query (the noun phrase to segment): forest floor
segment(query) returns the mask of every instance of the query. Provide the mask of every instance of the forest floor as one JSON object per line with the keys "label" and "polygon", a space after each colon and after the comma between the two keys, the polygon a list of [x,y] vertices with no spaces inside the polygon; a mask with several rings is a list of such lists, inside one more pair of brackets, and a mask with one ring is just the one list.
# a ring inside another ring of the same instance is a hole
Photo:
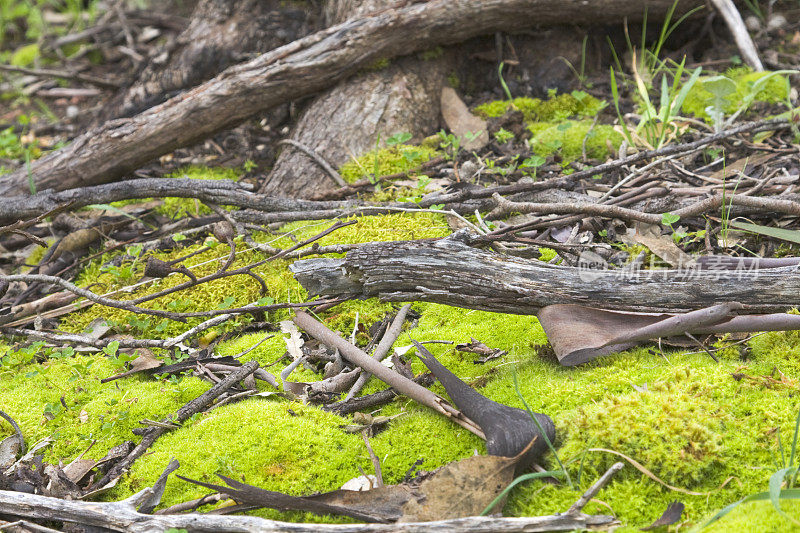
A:
{"label": "forest floor", "polygon": [[[115,502],[153,485],[173,458],[180,462],[177,475],[218,484],[218,474],[272,491],[301,495],[332,491],[374,469],[375,457],[387,486],[487,450],[481,439],[404,396],[353,414],[335,414],[348,389],[319,392],[312,385],[347,369],[339,354],[297,331],[289,305],[311,298],[289,268],[301,255],[335,257],[362,243],[443,238],[465,227],[484,235],[518,225],[499,249],[551,264],[580,267],[581,253],[591,250],[610,268],[667,269],[689,256],[798,258],[800,230],[796,214],[724,203],[726,193],[798,202],[800,134],[796,126],[735,135],[651,165],[621,165],[567,190],[549,189],[502,209],[498,205],[461,215],[427,201],[447,192],[538,182],[568,176],[646,149],[662,150],[747,123],[779,118],[797,121],[800,13],[796,2],[754,3],[745,15],[767,70],[759,74],[744,66],[728,38],[716,35],[713,48],[686,50],[703,21],[683,21],[666,41],[658,38],[659,29],[591,66],[585,39],[580,62],[569,62],[564,86],[536,92],[510,56],[490,87],[473,90],[455,75],[448,80],[476,118],[486,121],[487,143],[475,149],[463,149],[473,136],[445,128],[414,144],[407,132],[387,132],[382,143],[336,170],[351,185],[328,197],[409,205],[385,214],[270,222],[231,237],[224,225],[232,209],[185,198],[153,198],[99,203],[43,220],[25,229],[48,247],[16,234],[3,234],[0,275],[50,273],[118,301],[140,300],[142,309],[199,315],[184,322],[73,298],[34,317],[20,314],[25,304],[63,290],[48,284],[13,282],[1,300],[3,332],[0,342],[0,409],[14,419],[32,454],[13,475],[0,473],[0,490],[27,488],[63,497],[82,493],[109,471],[111,450],[126,450],[143,426],[167,418],[251,359],[277,381],[255,381],[223,404],[196,414],[162,436],[97,498]],[[554,476],[520,483],[510,493],[502,515],[517,517],[563,513],[616,461],[625,465],[584,508],[584,513],[614,515],[625,532],[652,525],[676,500],[684,506],[669,531],[697,529],[731,503],[756,495],[704,529],[710,531],[796,531],[800,513],[795,493],[800,385],[800,332],[727,334],[685,342],[659,342],[605,355],[575,367],[562,366],[536,316],[488,312],[414,301],[393,351],[417,377],[427,371],[411,341],[421,341],[455,375],[495,402],[548,415],[556,425],[555,451],[541,461]],[[55,50],[44,45],[104,20],[103,4],[12,2],[9,12],[0,11],[0,63],[13,67],[0,72],[0,172],[14,170],[73,139],[106,96],[100,87],[24,69],[51,69],[115,79],[114,69],[130,68],[131,54],[109,56],[103,45],[80,41]],[[291,114],[266,129],[261,117],[194,147],[179,149],[137,172],[137,177],[187,178],[255,183],[267,172],[278,148],[269,141],[236,142],[242,138],[277,140],[289,130]],[[403,302],[351,300],[314,312],[317,318],[361,348],[376,346]],[[577,211],[524,211],[522,201],[579,205],[604,203],[634,209],[657,202],[658,223],[646,226],[622,212],[610,218]],[[210,490],[170,476],[158,509],[202,497]],[[353,522],[353,518],[259,508],[249,514],[291,522]],[[14,465],[15,426],[0,419],[0,468]],[[673,213],[718,192],[723,205],[698,217]],[[256,265],[244,275],[223,276],[170,293],[189,279]],[[60,465],[70,481],[57,490],[41,465]],[[259,305],[258,312],[235,313],[208,326],[209,313]],[[366,397],[387,388],[373,377],[359,394]],[[232,500],[220,497],[198,509],[224,511]],[[171,276],[153,276],[154,259],[170,263]],[[311,241],[300,254],[271,258],[280,250]],[[157,344],[200,325],[197,334],[170,344]],[[133,21],[136,37],[151,31]],[[135,339],[153,340],[149,347],[135,347]],[[429,389],[448,398],[438,381]]]}

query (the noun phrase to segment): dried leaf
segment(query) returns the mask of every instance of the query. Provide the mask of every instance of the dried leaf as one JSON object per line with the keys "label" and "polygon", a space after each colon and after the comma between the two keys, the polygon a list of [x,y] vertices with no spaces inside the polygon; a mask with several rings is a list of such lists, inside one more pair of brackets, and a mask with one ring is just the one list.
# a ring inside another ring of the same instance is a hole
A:
{"label": "dried leaf", "polygon": [[656,520],[649,526],[640,529],[643,531],[649,531],[659,527],[671,525],[679,521],[685,507],[683,503],[676,501],[672,501],[659,519]]}
{"label": "dried leaf", "polygon": [[[476,150],[481,148],[487,144],[489,140],[486,121],[470,113],[467,107],[455,91],[449,87],[443,87],[441,95],[441,109],[444,120],[451,132],[458,137],[462,138],[462,147],[467,150]],[[472,134],[478,134],[470,141],[468,135]]]}

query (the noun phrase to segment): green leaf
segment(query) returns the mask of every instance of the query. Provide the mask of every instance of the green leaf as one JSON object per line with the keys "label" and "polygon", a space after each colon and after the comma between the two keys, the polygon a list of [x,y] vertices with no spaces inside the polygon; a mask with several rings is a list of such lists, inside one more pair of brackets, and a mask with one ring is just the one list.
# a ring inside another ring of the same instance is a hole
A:
{"label": "green leaf", "polygon": [[230,308],[233,303],[234,303],[235,299],[233,296],[227,296],[217,307],[217,309],[225,309]]}
{"label": "green leaf", "polygon": [[672,213],[663,213],[661,223],[663,225],[670,226],[675,223],[676,223],[680,220],[680,216]]}
{"label": "green leaf", "polygon": [[774,508],[781,514],[790,520],[795,521],[783,511],[780,506],[780,494],[783,481],[787,475],[792,476],[798,468],[794,467],[787,467],[777,471],[769,478],[769,491],[770,499]]}
{"label": "green leaf", "polygon": [[412,138],[412,134],[407,132],[400,132],[402,133],[397,133],[386,139],[386,146],[392,146],[404,143]]}
{"label": "green leaf", "polygon": [[741,222],[734,220],[729,223],[730,225],[738,229],[752,232],[758,234],[786,241],[800,244],[800,231],[758,225],[750,223]]}
{"label": "green leaf", "polygon": [[531,167],[536,168],[543,165],[546,161],[544,157],[537,155],[533,155],[523,161],[520,165],[521,168],[526,167]]}

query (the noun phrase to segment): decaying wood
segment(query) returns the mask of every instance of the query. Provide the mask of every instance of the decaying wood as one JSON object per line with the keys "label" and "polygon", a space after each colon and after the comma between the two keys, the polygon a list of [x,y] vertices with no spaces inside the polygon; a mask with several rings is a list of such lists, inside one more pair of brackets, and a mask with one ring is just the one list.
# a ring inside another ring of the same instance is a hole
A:
{"label": "decaying wood", "polygon": [[414,522],[398,524],[306,524],[275,521],[253,516],[227,516],[195,513],[171,515],[150,515],[137,512],[136,508],[151,496],[153,489],[146,489],[123,501],[102,503],[80,502],[10,491],[0,491],[0,512],[11,515],[50,520],[72,522],[111,529],[128,533],[150,533],[154,531],[165,531],[171,528],[183,529],[196,533],[386,533],[514,533],[552,531],[566,531],[612,527],[619,523],[611,516],[574,513],[535,517],[508,518],[474,517],[428,522]]}
{"label": "decaying wood", "polygon": [[[438,128],[439,118],[439,96],[447,73],[453,68],[454,58],[453,53],[444,53],[427,61],[411,56],[396,60],[383,68],[370,70],[360,73],[317,96],[304,110],[292,132],[291,139],[313,148],[317,154],[334,166],[339,167],[354,155],[360,155],[373,148],[379,135],[384,140],[396,132],[409,132],[413,134],[412,142],[418,142]],[[286,147],[279,156],[271,172],[262,186],[261,192],[291,197],[308,197],[335,188],[319,165],[295,148]],[[394,6],[394,0],[355,1],[351,0],[330,0],[326,7],[326,25],[340,24],[349,18],[360,17]]]}
{"label": "decaying wood", "polygon": [[[619,22],[624,16],[634,19],[642,15],[642,4],[626,0],[599,0],[594,2],[553,0],[434,0],[381,11],[360,19],[352,19],[276,49],[245,63],[231,67],[213,79],[129,119],[113,120],[90,130],[67,146],[51,153],[30,165],[0,178],[0,194],[23,193],[29,189],[29,177],[38,190],[50,188],[61,189],[112,181],[177,148],[190,145],[216,132],[235,126],[254,114],[283,103],[313,94],[342,80],[378,59],[394,57],[500,30],[515,31],[538,24]],[[648,5],[648,20],[660,17],[674,3],[670,0],[652,0]],[[698,2],[681,2],[677,8],[684,11]]]}
{"label": "decaying wood", "polygon": [[370,243],[350,252],[342,259],[315,259],[299,261],[290,266],[296,277],[310,293],[360,298],[377,297],[387,301],[427,301],[467,308],[518,314],[536,314],[540,308],[554,304],[577,304],[608,309],[650,312],[682,312],[734,301],[746,304],[743,313],[781,312],[797,306],[800,292],[800,274],[795,267],[724,271],[699,269],[639,271],[593,270],[561,266],[488,252],[469,246],[471,235],[463,230],[446,239],[400,242]]}

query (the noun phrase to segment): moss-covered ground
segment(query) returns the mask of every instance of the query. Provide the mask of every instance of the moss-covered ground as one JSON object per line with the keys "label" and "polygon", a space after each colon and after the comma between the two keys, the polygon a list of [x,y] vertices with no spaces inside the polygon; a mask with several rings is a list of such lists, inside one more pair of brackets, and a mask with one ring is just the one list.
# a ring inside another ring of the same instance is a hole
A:
{"label": "moss-covered ground", "polygon": [[[800,381],[800,333],[772,333],[752,338],[743,352],[733,347],[722,351],[719,364],[703,353],[639,349],[611,355],[577,368],[561,368],[546,346],[547,340],[536,318],[414,303],[421,319],[401,336],[397,345],[410,345],[410,339],[468,342],[472,337],[509,354],[481,365],[449,344],[433,344],[430,349],[452,371],[494,400],[521,408],[514,380],[531,409],[551,415],[558,428],[557,448],[574,481],[573,487],[535,481],[520,485],[512,493],[505,511],[509,515],[540,515],[564,511],[608,466],[621,459],[627,465],[586,508],[587,512],[617,515],[626,531],[634,531],[658,518],[673,499],[686,504],[682,526],[697,525],[727,504],[764,489],[792,440]],[[196,417],[180,429],[163,436],[105,498],[117,500],[152,484],[172,457],[179,459],[183,476],[213,482],[217,472],[269,489],[296,494],[332,490],[373,467],[360,436],[341,429],[351,421],[276,395],[226,405]],[[112,356],[15,346],[0,347],[0,406],[19,422],[29,444],[48,436],[53,442],[43,450],[46,462],[69,462],[95,442],[85,456],[99,459],[110,448],[130,438],[141,419],[161,419],[210,387],[195,377],[159,381],[149,377],[133,377],[103,384],[99,380],[120,370]],[[421,469],[431,469],[486,449],[479,439],[407,399],[399,399],[379,412],[394,417],[385,431],[370,439],[387,483],[398,483],[419,459]],[[268,294],[260,294],[258,283],[246,276],[226,278],[143,305],[180,311],[235,307],[265,298],[277,302],[300,302],[308,296],[288,270],[289,261],[278,260],[255,269],[268,285]],[[571,134],[579,145],[593,131],[598,133],[597,153],[586,143],[593,157],[615,151],[622,137],[591,119],[603,106],[580,93],[552,104],[520,100],[512,103],[526,115],[535,140],[546,133],[561,135],[562,152]],[[399,214],[362,218],[318,241],[320,245],[440,237],[451,233],[443,215],[435,213]],[[155,338],[173,336],[200,322],[200,318],[181,325],[97,306],[67,316],[60,327],[67,331],[82,332],[94,319],[103,318],[119,332]],[[405,171],[437,154],[433,149],[397,145],[365,156],[341,170],[347,179]],[[741,506],[708,529],[715,531],[791,531],[793,526],[766,501]],[[126,257],[117,269],[100,267],[113,256],[107,254],[84,269],[77,282],[102,293],[133,285],[142,275],[144,258]],[[369,326],[397,306],[370,300],[344,303],[319,315],[331,328],[349,334],[357,322]],[[214,272],[228,257],[229,247],[211,238],[171,251],[152,254],[167,261],[203,249],[184,264],[198,276]],[[281,248],[318,233],[331,222],[293,222],[274,234],[259,234],[256,239]],[[250,319],[241,317],[217,329],[227,339],[215,348],[218,355],[235,355],[257,343],[266,333],[229,336]],[[284,366],[285,342],[280,332],[246,355],[277,375]],[[206,490],[171,477],[162,502],[164,506],[200,496]],[[173,275],[115,296],[130,299],[179,284],[186,278]],[[234,269],[265,258],[239,241]],[[307,514],[258,511],[259,515],[288,520],[323,520]],[[318,381],[319,375],[303,367],[290,376],[293,381]],[[172,200],[164,210],[196,213],[187,200]],[[479,111],[488,117],[506,112],[510,103],[501,101]],[[228,177],[199,168],[184,171],[194,177]],[[289,317],[288,311],[276,311],[266,318],[274,323]],[[783,509],[800,518],[799,506],[784,502]],[[375,392],[384,386],[373,379],[363,392]],[[635,469],[623,456],[639,462],[651,475]],[[0,421],[0,438],[12,433],[10,426]],[[413,359],[414,371],[423,372],[423,364]]]}

